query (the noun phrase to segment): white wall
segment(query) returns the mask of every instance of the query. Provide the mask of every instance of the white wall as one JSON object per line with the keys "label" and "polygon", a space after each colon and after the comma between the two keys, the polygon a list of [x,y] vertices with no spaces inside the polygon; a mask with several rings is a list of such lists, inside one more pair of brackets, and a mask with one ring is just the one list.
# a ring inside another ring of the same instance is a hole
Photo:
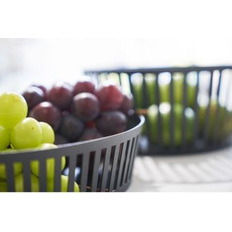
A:
{"label": "white wall", "polygon": [[84,69],[95,68],[128,67],[168,66],[171,65],[209,65],[232,64],[232,41],[228,40],[205,40],[199,37],[199,40],[195,40],[187,41],[177,37],[171,40],[141,39],[0,39],[0,90],[10,88],[13,90],[23,88],[33,82],[37,82],[49,84],[58,79],[66,80],[72,82],[76,80],[81,74]]}

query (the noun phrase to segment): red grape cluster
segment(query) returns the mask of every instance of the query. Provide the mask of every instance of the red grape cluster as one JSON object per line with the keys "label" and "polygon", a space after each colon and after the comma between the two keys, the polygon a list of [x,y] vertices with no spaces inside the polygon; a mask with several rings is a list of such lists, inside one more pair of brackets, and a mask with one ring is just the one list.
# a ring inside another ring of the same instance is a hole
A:
{"label": "red grape cluster", "polygon": [[123,94],[119,87],[110,83],[106,83],[96,87],[94,83],[89,80],[82,80],[73,85],[62,82],[57,82],[49,89],[48,89],[41,85],[32,85],[22,93],[28,104],[29,110],[29,116],[34,118],[40,121],[48,123],[53,128],[56,133],[56,144],[62,144],[72,142],[82,141],[99,138],[119,133],[125,131],[127,127],[127,118],[133,111],[133,97]]}

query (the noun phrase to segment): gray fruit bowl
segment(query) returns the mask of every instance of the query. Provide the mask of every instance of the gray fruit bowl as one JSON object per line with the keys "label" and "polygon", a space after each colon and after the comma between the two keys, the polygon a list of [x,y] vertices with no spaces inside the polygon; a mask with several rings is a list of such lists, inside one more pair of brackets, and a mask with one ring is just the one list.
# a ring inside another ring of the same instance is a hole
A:
{"label": "gray fruit bowl", "polygon": [[[125,132],[93,140],[83,142],[71,143],[63,145],[59,145],[58,148],[47,150],[35,150],[13,153],[0,153],[0,165],[5,165],[6,171],[6,182],[8,192],[15,192],[15,180],[13,167],[14,163],[21,163],[23,167],[23,192],[29,192],[33,191],[32,189],[30,165],[32,161],[39,161],[39,192],[47,192],[47,176],[46,159],[54,159],[55,164],[54,173],[54,192],[61,192],[61,174],[68,176],[68,181],[67,192],[74,192],[74,181],[78,184],[81,192],[105,192],[126,191],[131,182],[132,173],[135,157],[137,153],[138,140],[145,120],[143,116],[135,115],[129,119],[129,128]],[[66,168],[61,172],[61,158],[66,157]]]}

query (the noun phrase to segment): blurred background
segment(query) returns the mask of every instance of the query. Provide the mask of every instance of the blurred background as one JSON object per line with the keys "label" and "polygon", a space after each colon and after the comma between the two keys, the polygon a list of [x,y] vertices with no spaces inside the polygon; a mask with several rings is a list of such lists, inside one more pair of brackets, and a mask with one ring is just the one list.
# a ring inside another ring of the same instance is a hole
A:
{"label": "blurred background", "polygon": [[15,90],[25,89],[32,82],[50,84],[59,79],[74,82],[80,77],[85,69],[117,68],[126,67],[132,68],[143,67],[175,66],[176,65],[182,66],[193,65],[221,65],[230,64],[232,60],[232,44],[230,40],[200,40],[190,41],[177,38],[175,39],[86,39],[0,39],[0,91],[5,91],[6,89]]}

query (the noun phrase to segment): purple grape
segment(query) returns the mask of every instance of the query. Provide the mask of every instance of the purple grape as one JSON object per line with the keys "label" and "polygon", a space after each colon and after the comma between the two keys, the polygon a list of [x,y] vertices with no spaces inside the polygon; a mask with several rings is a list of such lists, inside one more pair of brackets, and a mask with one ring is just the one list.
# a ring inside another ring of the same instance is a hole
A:
{"label": "purple grape", "polygon": [[37,84],[34,84],[30,86],[36,87],[42,90],[44,94],[44,99],[46,99],[48,90],[47,89],[45,86]]}
{"label": "purple grape", "polygon": [[65,116],[62,119],[59,130],[59,133],[71,142],[73,142],[77,141],[80,136],[84,130],[84,124],[81,120],[74,116],[70,114]]}
{"label": "purple grape", "polygon": [[44,100],[44,95],[43,91],[39,88],[37,87],[31,86],[25,90],[22,94],[26,101],[28,105],[29,110],[30,110],[35,106],[40,103]]}
{"label": "purple grape", "polygon": [[81,94],[77,94],[73,99],[72,106],[72,113],[76,116],[84,121],[90,121],[94,119],[99,115],[100,109],[99,102],[97,98],[97,97],[90,93],[79,93]]}
{"label": "purple grape", "polygon": [[79,140],[80,141],[85,141],[94,139],[101,138],[104,136],[94,128],[88,128],[86,129],[85,129],[82,135]]}
{"label": "purple grape", "polygon": [[104,85],[103,85],[97,90],[95,94],[99,100],[101,109],[102,111],[106,111],[115,110],[119,109],[123,101],[123,95],[119,88],[116,86],[112,84],[106,84]]}
{"label": "purple grape", "polygon": [[126,115],[130,115],[130,112],[134,110],[131,109],[133,109],[134,103],[133,95],[131,93],[129,96],[125,95],[123,95],[124,97],[123,101],[119,110],[125,114]]}
{"label": "purple grape", "polygon": [[53,105],[52,103],[48,102],[43,102],[34,107],[30,113],[30,117],[32,117],[39,121],[45,122],[49,124],[56,132],[60,124],[61,118],[61,113],[58,108]]}
{"label": "purple grape", "polygon": [[67,144],[68,142],[68,140],[66,138],[59,134],[56,134],[55,137],[55,142],[53,142],[57,145]]}
{"label": "purple grape", "polygon": [[73,91],[74,95],[78,95],[77,94],[86,92],[91,93],[93,94],[95,91],[95,87],[94,83],[93,83],[90,81],[79,81],[74,85],[74,89]]}
{"label": "purple grape", "polygon": [[73,89],[71,85],[67,83],[59,82],[58,82],[53,85],[53,86],[49,91],[46,99],[62,110],[68,109],[71,103],[73,95]]}
{"label": "purple grape", "polygon": [[125,115],[122,112],[118,111],[109,111],[107,112],[103,112],[100,116],[96,121],[96,127],[100,133],[101,133],[106,136],[115,134],[120,133],[126,130],[127,124],[127,119]]}

